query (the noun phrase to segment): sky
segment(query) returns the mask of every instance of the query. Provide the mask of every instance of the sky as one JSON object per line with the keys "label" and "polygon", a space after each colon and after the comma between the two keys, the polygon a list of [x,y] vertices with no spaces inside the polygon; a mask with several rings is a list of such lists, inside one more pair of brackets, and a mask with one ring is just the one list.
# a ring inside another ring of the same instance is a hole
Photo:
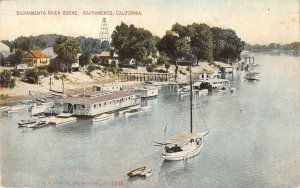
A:
{"label": "sky", "polygon": [[[71,36],[75,37],[80,36],[98,38],[101,24],[101,20],[105,17],[107,22],[110,35],[116,26],[122,21],[128,24],[133,24],[138,27],[142,27],[161,37],[165,34],[166,30],[170,29],[175,22],[185,25],[196,23],[205,23],[212,27],[216,27],[229,28],[235,30],[238,36],[244,41],[251,44],[288,43],[298,41],[300,37],[299,4],[300,0],[8,0],[0,0],[0,40],[13,40],[20,36],[33,36],[53,33]],[[83,15],[83,11],[112,11],[113,15]],[[45,11],[47,15],[17,15],[17,11]],[[138,11],[143,15],[117,15],[117,11]],[[77,15],[62,15],[63,11],[77,11]],[[49,15],[49,11],[60,11],[60,15]]]}

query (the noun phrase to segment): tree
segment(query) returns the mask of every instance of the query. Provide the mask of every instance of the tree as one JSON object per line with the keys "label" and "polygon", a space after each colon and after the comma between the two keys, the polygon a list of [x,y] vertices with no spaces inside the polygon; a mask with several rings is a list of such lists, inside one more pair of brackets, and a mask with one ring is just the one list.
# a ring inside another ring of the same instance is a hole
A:
{"label": "tree", "polygon": [[168,62],[166,63],[165,64],[165,68],[168,70],[170,67],[170,63]]}
{"label": "tree", "polygon": [[132,58],[136,59],[136,62],[144,61],[146,59],[150,56],[153,56],[156,52],[157,50],[155,46],[155,38],[152,34],[151,32],[142,28],[137,28],[133,25],[129,26],[122,22],[120,25],[116,26],[116,27],[112,34],[112,40],[111,44],[118,53],[119,56],[123,58]]}
{"label": "tree", "polygon": [[170,59],[166,54],[162,53],[161,53],[158,58],[157,60],[157,64],[160,65],[162,65],[170,61]]}
{"label": "tree", "polygon": [[22,63],[23,58],[23,54],[22,51],[19,50],[15,52],[15,53],[8,56],[8,61],[14,66],[19,64]]}
{"label": "tree", "polygon": [[156,45],[160,53],[166,54],[166,55],[175,65],[175,63],[177,59],[182,57],[186,58],[191,55],[191,51],[190,42],[187,37],[181,38],[178,36],[171,34],[166,34]]}
{"label": "tree", "polygon": [[157,42],[156,46],[160,53],[164,53],[171,61],[175,62],[177,58],[176,47],[176,42],[178,39],[178,37],[171,34],[166,34],[166,35],[162,37],[160,41]]}
{"label": "tree", "polygon": [[213,50],[212,33],[209,26],[205,24],[199,24],[193,23],[192,25],[188,25],[190,38],[191,42],[191,46],[192,54],[196,56],[197,58],[197,63],[201,60],[205,60],[209,62],[213,61]]}
{"label": "tree", "polygon": [[0,82],[2,87],[6,87],[13,88],[15,85],[15,79],[13,79],[10,71],[8,70],[3,70],[0,74]]}
{"label": "tree", "polygon": [[[240,55],[243,49],[244,49],[245,43],[236,35],[235,31],[234,31],[230,29],[224,29],[216,27],[211,28],[211,29],[213,36],[213,51],[214,59],[220,61],[228,62],[229,61],[234,61],[238,59],[240,59]],[[276,48],[279,47],[275,44],[272,44],[272,46],[276,46]]]}
{"label": "tree", "polygon": [[56,58],[59,63],[67,66],[69,70],[70,72],[71,70],[72,64],[76,62],[77,60],[77,53],[80,53],[81,51],[80,45],[78,41],[75,39],[71,37],[66,37],[62,36],[64,37],[59,37],[55,42],[53,49],[57,56]]}

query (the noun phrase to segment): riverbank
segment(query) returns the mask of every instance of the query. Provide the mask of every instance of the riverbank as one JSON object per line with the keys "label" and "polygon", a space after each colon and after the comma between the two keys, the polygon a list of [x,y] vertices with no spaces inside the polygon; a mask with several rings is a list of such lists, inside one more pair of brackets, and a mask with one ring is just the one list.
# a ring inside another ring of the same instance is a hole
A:
{"label": "riverbank", "polygon": [[[16,82],[16,87],[12,89],[5,88],[1,88],[0,105],[6,105],[29,99],[35,99],[36,97],[40,97],[48,95],[54,92],[62,93],[64,87],[64,94],[69,95],[86,92],[92,91],[93,86],[110,85],[116,85],[120,86],[124,89],[129,89],[133,87],[138,87],[143,85],[143,82],[133,81],[125,81],[117,79],[115,75],[111,74],[105,74],[100,71],[93,71],[89,76],[84,72],[60,73],[60,76],[64,76],[64,82],[60,79],[54,79],[53,76],[49,77],[42,78],[38,84],[31,84],[23,82],[17,79]],[[177,83],[184,83],[188,82],[189,78],[189,71],[186,66],[179,66],[178,71]],[[214,67],[207,64],[209,63],[201,63],[199,66],[193,67],[193,77],[196,78],[198,73],[204,70],[208,70],[213,71],[218,70]],[[147,73],[146,67],[138,67],[138,69],[134,69],[124,68],[122,72],[132,72]],[[172,65],[167,71],[174,74],[176,66]],[[164,66],[159,66],[158,69],[166,70]]]}

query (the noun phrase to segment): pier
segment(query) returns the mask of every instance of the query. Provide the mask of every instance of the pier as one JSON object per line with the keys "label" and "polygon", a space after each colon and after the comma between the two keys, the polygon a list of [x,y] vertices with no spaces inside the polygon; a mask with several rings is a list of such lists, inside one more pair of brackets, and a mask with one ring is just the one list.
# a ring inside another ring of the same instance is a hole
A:
{"label": "pier", "polygon": [[127,73],[119,73],[118,76],[119,79],[130,81],[169,81],[173,79],[174,77],[174,75],[169,73],[142,73],[134,72],[131,72]]}

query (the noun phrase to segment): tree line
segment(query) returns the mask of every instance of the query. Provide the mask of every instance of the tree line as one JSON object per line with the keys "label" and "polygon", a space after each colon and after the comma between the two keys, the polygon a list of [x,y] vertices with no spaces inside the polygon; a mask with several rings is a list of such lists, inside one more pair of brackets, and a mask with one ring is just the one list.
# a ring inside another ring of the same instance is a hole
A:
{"label": "tree line", "polygon": [[[11,53],[15,48],[15,53],[9,56],[7,59],[12,65],[16,65],[21,63],[23,58],[23,55],[28,51],[34,49],[43,50],[49,47],[51,47],[55,46],[58,42],[60,40],[63,38],[68,38],[67,36],[55,34],[42,34],[44,35],[32,36],[27,37],[23,36],[19,37],[12,41],[4,40],[2,40],[3,43],[10,47],[10,49]],[[99,53],[104,50],[110,49],[110,47],[106,44],[108,43],[101,43],[100,39],[88,38],[83,36],[80,36],[73,39],[77,42],[82,50],[79,51],[82,52],[82,57],[83,61],[87,62],[92,53]]]}
{"label": "tree line", "polygon": [[161,57],[160,61],[169,61],[174,64],[178,58],[193,56],[197,57],[197,61],[206,61],[211,62],[214,60],[226,62],[230,62],[235,61],[240,58],[240,54],[244,47],[245,43],[236,35],[235,31],[228,29],[224,29],[217,27],[212,27],[212,28],[205,24],[200,24],[194,23],[190,25],[184,26],[177,23],[173,25],[170,31],[167,31],[165,35],[161,38],[154,35],[149,31],[142,28],[138,28],[133,25],[128,25],[122,22],[121,24],[116,27],[112,34],[112,42],[111,44],[121,57],[132,58],[136,59],[138,61],[142,61],[146,62],[149,58],[157,56],[157,50]]}
{"label": "tree line", "polygon": [[[134,58],[139,64],[149,64],[154,58],[158,58],[157,63],[164,64],[168,67],[168,63],[174,64],[178,58],[191,58],[191,56],[197,57],[197,62],[202,61],[206,61],[211,62],[215,60],[226,62],[226,63],[235,61],[240,58],[240,54],[243,49],[245,44],[236,34],[234,30],[228,29],[224,29],[217,27],[209,27],[208,25],[195,23],[185,26],[176,23],[172,27],[162,38],[154,35],[149,31],[143,28],[138,28],[132,24],[128,25],[121,21],[121,25],[117,25],[111,36],[112,40],[111,45],[121,58]],[[33,49],[44,49],[48,47],[54,47],[54,52],[58,55],[57,59],[67,65],[74,63],[78,52],[82,53],[80,60],[83,64],[87,64],[91,63],[91,55],[95,53],[99,53],[104,50],[112,50],[107,43],[101,43],[99,39],[89,38],[81,36],[76,38],[53,34],[47,34],[43,35],[26,37],[22,36],[12,41],[1,41],[11,48],[20,49],[8,58],[13,65],[21,63],[24,52]]]}
{"label": "tree line", "polygon": [[245,46],[245,50],[256,52],[263,52],[275,50],[279,50],[294,51],[292,52],[296,55],[299,55],[300,53],[300,42],[292,42],[288,44],[271,43],[267,45],[263,45],[255,44],[256,45],[246,44]]}

